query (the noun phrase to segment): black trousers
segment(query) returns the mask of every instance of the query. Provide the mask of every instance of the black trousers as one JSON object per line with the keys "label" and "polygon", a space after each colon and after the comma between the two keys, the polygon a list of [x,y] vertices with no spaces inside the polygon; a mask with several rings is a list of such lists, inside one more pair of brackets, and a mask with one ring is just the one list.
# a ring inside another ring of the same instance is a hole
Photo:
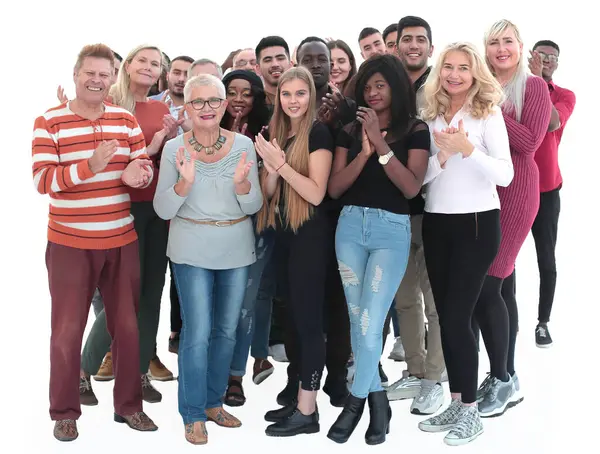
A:
{"label": "black trousers", "polygon": [[540,278],[538,316],[539,323],[545,323],[549,322],[554,299],[557,275],[555,253],[557,239],[558,223],[560,211],[560,201],[559,188],[552,191],[541,193],[539,211],[532,227],[532,234],[534,239],[537,255]]}
{"label": "black trousers", "polygon": [[478,354],[475,336],[471,327],[471,323],[489,267],[497,254],[500,242],[499,209],[484,212],[465,214],[441,214],[425,213],[423,219],[423,240],[425,260],[440,324],[442,346],[449,379],[450,391],[454,393],[461,393],[463,403],[473,403],[476,399],[478,368]]}
{"label": "black trousers", "polygon": [[289,360],[288,375],[293,375],[296,370],[302,390],[319,391],[325,362],[326,350],[324,330],[324,312],[326,292],[327,271],[329,267],[330,259],[329,247],[333,240],[328,218],[322,214],[317,212],[314,217],[301,226],[296,233],[277,225],[274,256],[277,269],[277,292],[285,303],[286,311],[286,324],[284,332],[284,342],[287,356]]}
{"label": "black trousers", "polygon": [[171,261],[169,259],[169,265],[171,277],[170,280],[170,320],[171,332],[180,333],[182,328],[182,323],[180,311],[179,299],[178,294],[174,280],[172,265]]}

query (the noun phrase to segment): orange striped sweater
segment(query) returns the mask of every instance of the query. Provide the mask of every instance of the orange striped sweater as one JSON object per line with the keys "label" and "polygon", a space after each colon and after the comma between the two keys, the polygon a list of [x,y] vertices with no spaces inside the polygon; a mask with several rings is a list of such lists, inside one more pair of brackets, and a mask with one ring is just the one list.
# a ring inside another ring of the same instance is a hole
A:
{"label": "orange striped sweater", "polygon": [[[49,110],[35,120],[32,144],[33,178],[37,192],[50,195],[48,238],[50,242],[76,248],[101,250],[120,247],[137,240],[130,208],[130,197],[127,188],[120,179],[130,161],[141,158],[148,159],[144,137],[135,117],[125,109],[106,103],[104,115],[93,121],[82,118],[69,109],[66,103]],[[94,175],[90,169],[88,160],[102,141],[116,139],[119,143],[117,151],[104,170]]]}

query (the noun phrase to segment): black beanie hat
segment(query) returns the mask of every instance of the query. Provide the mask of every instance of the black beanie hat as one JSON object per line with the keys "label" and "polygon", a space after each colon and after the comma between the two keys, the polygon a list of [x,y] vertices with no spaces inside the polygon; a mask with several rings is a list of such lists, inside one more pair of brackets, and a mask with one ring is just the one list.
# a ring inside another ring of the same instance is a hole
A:
{"label": "black beanie hat", "polygon": [[223,84],[227,88],[230,82],[235,79],[242,79],[246,80],[253,86],[264,90],[263,82],[259,76],[255,72],[247,70],[233,70],[225,75],[222,79]]}

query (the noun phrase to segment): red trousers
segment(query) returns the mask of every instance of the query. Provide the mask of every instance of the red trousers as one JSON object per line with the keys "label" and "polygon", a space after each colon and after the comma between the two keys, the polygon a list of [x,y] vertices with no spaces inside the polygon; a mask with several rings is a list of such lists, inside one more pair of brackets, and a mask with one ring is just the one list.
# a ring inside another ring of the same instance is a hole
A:
{"label": "red trousers", "polygon": [[98,287],[103,297],[108,330],[113,341],[111,348],[115,376],[114,395],[114,407],[117,414],[125,416],[142,410],[142,396],[139,360],[139,337],[137,323],[137,316],[140,288],[140,268],[137,241],[122,247],[106,250],[86,250],[73,248],[49,242],[46,251],[46,260],[52,304],[50,354],[50,415],[52,420],[78,419],[81,414],[79,395],[79,384],[82,340],[94,291]]}

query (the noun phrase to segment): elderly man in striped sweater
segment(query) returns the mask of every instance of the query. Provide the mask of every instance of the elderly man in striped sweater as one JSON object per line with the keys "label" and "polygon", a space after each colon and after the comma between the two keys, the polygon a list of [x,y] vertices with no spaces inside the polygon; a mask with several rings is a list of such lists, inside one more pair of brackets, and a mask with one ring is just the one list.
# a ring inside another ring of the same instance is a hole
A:
{"label": "elderly man in striped sweater", "polygon": [[103,44],[87,45],[81,50],[74,68],[75,98],[47,111],[35,120],[32,146],[33,178],[36,191],[50,196],[48,235],[46,261],[52,305],[51,326],[50,417],[55,421],[54,436],[61,441],[71,441],[78,437],[76,420],[81,416],[79,386],[87,386],[85,377],[80,377],[80,359],[81,345],[93,293],[97,287],[103,295],[109,331],[113,340],[112,349],[116,375],[114,394],[114,420],[139,431],[153,431],[158,428],[142,410],[142,392],[139,377],[139,348],[137,314],[140,286],[140,274],[137,238],[130,209],[130,197],[126,187],[141,188],[148,186],[153,178],[152,163],[146,154],[144,137],[136,120],[127,110],[105,103],[114,70],[113,52]]}

